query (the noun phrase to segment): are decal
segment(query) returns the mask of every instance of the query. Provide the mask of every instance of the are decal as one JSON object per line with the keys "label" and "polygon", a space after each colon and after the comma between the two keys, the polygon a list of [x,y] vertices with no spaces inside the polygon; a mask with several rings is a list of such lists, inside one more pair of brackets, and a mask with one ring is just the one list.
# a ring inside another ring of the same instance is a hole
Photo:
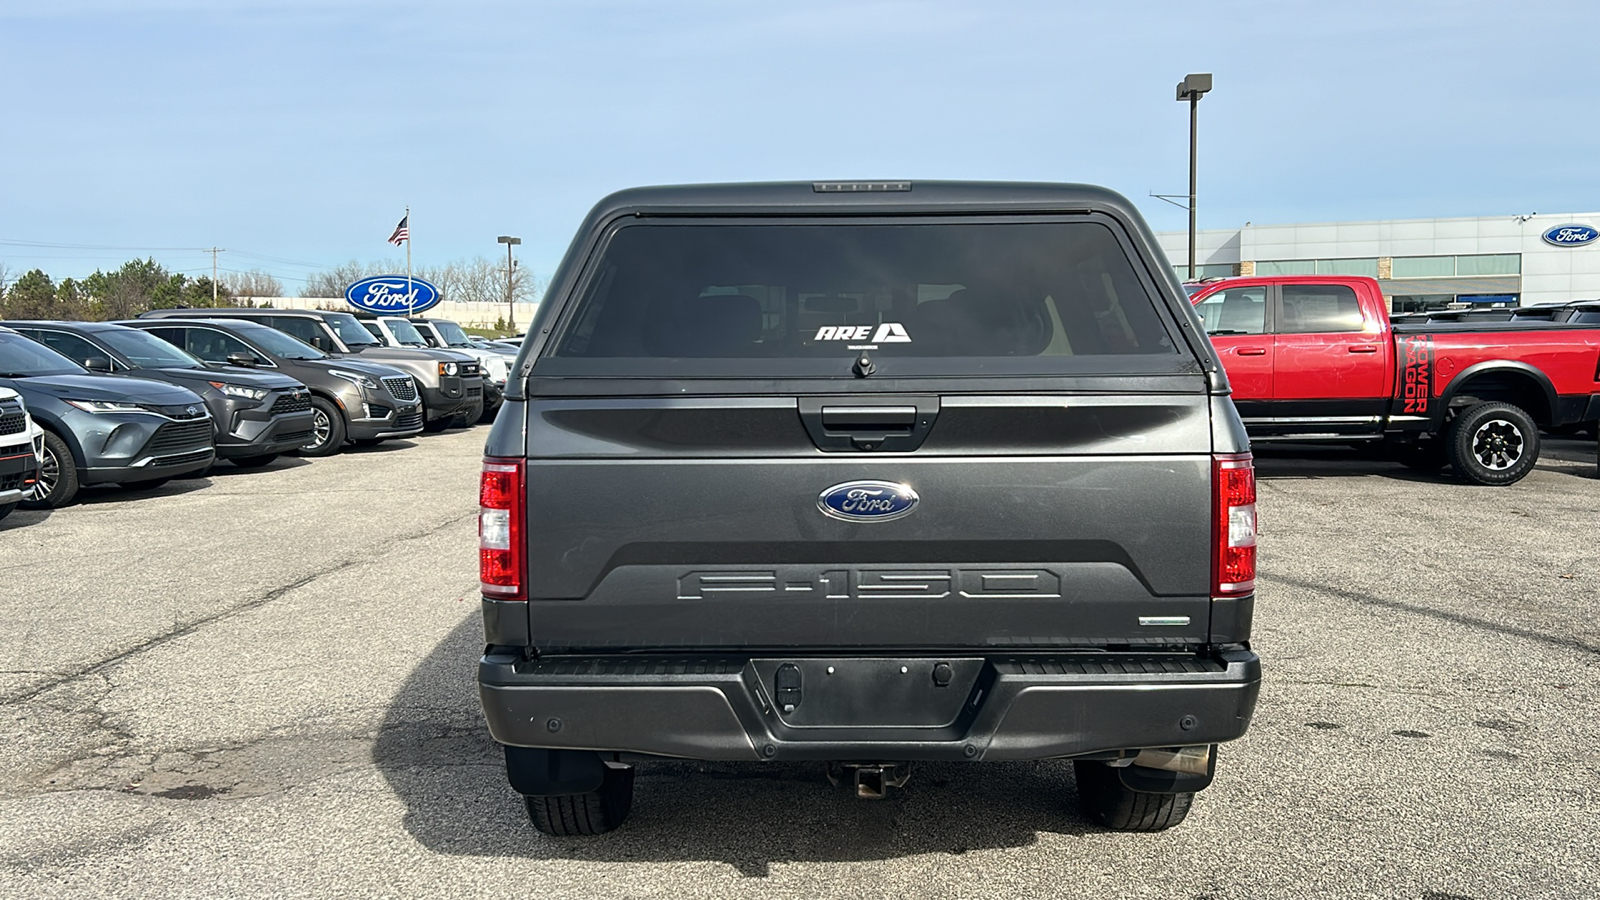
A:
{"label": "are decal", "polygon": [[1400,380],[1397,393],[1401,401],[1403,414],[1427,414],[1433,383],[1433,340],[1431,335],[1404,336],[1399,342],[1401,361]]}
{"label": "are decal", "polygon": [[819,341],[869,341],[873,343],[896,343],[913,341],[905,328],[901,323],[885,322],[874,327],[869,325],[855,326],[822,326],[812,340]]}

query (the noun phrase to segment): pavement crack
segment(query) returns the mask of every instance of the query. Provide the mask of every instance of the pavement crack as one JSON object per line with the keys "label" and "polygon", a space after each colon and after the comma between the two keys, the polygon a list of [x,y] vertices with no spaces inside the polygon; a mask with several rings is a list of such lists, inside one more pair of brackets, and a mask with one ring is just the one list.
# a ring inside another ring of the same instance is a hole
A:
{"label": "pavement crack", "polygon": [[1258,576],[1262,581],[1281,584],[1342,599],[1360,605],[1377,607],[1431,618],[1483,631],[1530,640],[1561,649],[1576,650],[1589,654],[1600,655],[1600,647],[1576,638],[1554,635],[1454,612],[1441,610],[1279,575],[1263,575]]}
{"label": "pavement crack", "polygon": [[[132,646],[12,694],[0,696],[0,704],[13,705],[30,701],[52,690],[81,679],[96,675],[129,659],[197,632],[211,625],[260,608],[321,579],[373,561],[372,556],[357,556],[325,567],[252,598],[174,627],[144,640]],[[399,536],[397,543],[425,538],[478,515],[474,512],[453,517],[421,531]]]}

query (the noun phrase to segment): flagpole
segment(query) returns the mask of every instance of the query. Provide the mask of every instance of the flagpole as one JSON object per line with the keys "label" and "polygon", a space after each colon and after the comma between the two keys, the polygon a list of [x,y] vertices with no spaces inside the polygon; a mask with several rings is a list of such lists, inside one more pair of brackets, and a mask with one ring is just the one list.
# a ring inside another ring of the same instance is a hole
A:
{"label": "flagpole", "polygon": [[408,319],[414,317],[414,291],[412,275],[412,243],[409,228],[409,205],[405,211],[405,219],[407,227],[406,247],[407,251],[407,277],[408,299]]}

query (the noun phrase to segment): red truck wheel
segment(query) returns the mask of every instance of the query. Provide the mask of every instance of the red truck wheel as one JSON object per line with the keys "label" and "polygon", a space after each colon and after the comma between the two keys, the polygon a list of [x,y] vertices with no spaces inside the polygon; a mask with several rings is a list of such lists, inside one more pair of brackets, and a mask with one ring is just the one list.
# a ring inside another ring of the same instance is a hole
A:
{"label": "red truck wheel", "polygon": [[1529,473],[1537,461],[1540,446],[1538,429],[1531,416],[1519,407],[1504,402],[1488,402],[1469,407],[1452,420],[1445,439],[1451,463],[1457,473],[1471,483],[1489,486],[1502,486],[1517,482]]}

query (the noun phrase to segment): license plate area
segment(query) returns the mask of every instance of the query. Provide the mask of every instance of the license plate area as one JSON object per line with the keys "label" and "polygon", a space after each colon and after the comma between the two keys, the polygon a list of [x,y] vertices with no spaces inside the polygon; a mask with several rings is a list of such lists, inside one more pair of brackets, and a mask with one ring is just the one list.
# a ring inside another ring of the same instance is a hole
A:
{"label": "license plate area", "polygon": [[764,701],[787,726],[799,728],[871,728],[894,727],[937,728],[952,725],[974,695],[985,667],[983,659],[942,657],[896,658],[852,658],[781,658],[752,660],[749,667]]}

